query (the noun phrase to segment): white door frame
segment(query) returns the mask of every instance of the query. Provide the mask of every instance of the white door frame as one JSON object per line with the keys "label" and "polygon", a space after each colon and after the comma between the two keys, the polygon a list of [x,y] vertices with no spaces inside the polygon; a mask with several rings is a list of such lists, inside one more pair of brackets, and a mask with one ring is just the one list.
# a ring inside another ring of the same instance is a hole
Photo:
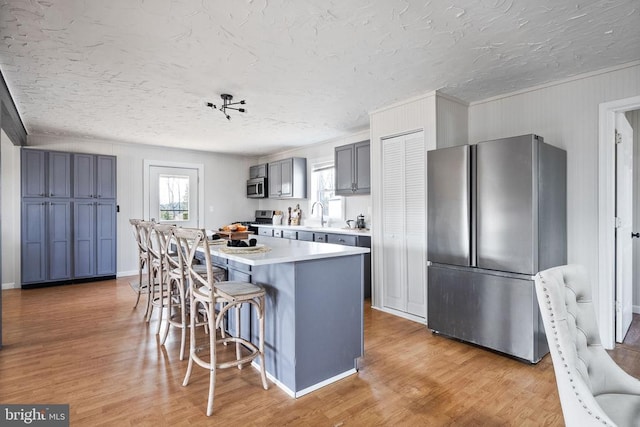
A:
{"label": "white door frame", "polygon": [[144,218],[148,220],[150,215],[149,197],[150,193],[150,179],[149,174],[151,166],[158,167],[169,167],[191,169],[198,169],[198,203],[197,212],[198,216],[197,221],[197,227],[202,227],[204,219],[204,164],[198,164],[174,162],[155,160],[150,160],[144,159],[143,176],[143,208]]}
{"label": "white door frame", "polygon": [[599,142],[598,149],[599,160],[598,167],[598,258],[599,262],[597,286],[595,290],[598,304],[598,321],[602,343],[605,348],[613,349],[615,345],[615,218],[615,113],[640,109],[640,96],[633,97],[599,104]]}

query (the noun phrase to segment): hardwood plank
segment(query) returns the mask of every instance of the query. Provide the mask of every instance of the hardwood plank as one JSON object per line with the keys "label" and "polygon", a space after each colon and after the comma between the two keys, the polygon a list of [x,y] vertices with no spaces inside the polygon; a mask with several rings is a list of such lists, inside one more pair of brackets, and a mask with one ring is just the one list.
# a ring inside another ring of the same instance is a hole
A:
{"label": "hardwood plank", "polygon": [[[259,375],[253,368],[218,371],[213,417],[205,416],[208,381],[208,372],[195,366],[189,387],[181,386],[187,362],[178,360],[180,338],[177,329],[170,332],[166,347],[159,346],[154,321],[149,325],[142,321],[143,304],[133,310],[135,295],[128,283],[134,277],[108,281],[28,290],[7,290],[3,292],[4,347],[0,352],[0,403],[70,403],[71,424],[75,426],[92,425],[174,425],[224,423],[235,425],[533,425],[561,426],[563,422],[551,361],[549,355],[536,365],[529,365],[483,349],[432,334],[422,325],[375,310],[365,308],[365,354],[358,373],[296,400],[291,398],[273,384],[266,391],[261,388]],[[636,376],[640,375],[640,352],[619,346],[612,354],[615,359]]]}

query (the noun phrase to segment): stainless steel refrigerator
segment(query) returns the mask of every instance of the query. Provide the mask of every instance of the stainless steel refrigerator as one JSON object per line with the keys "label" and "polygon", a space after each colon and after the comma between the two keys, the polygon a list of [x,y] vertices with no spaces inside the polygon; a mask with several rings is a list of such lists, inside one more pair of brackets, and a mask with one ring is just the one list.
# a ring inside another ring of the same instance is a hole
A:
{"label": "stainless steel refrigerator", "polygon": [[566,263],[566,151],[543,142],[542,136],[525,135],[430,151],[427,156],[428,190],[428,301],[427,324],[434,332],[492,349],[534,363],[549,352],[536,299],[533,278],[538,271]]}

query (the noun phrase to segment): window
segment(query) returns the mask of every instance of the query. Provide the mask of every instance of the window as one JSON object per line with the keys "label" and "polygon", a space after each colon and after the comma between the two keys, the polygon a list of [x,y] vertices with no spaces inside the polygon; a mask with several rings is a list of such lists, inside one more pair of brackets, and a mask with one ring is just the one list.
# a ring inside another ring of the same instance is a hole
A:
{"label": "window", "polygon": [[311,203],[318,202],[322,203],[324,210],[324,217],[328,219],[344,219],[343,204],[343,200],[341,196],[335,196],[335,178],[334,176],[335,170],[333,162],[316,163],[312,166],[311,179]]}
{"label": "window", "polygon": [[162,174],[158,176],[159,194],[159,205],[160,221],[189,221],[190,217],[189,206],[189,176],[183,175],[170,175]]}

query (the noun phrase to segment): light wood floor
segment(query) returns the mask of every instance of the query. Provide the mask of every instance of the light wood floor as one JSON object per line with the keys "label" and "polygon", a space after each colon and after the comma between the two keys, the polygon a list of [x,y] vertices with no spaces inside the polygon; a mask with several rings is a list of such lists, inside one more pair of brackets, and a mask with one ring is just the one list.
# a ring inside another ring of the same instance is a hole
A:
{"label": "light wood floor", "polygon": [[[563,424],[550,357],[545,357],[538,365],[528,365],[482,349],[433,335],[422,325],[371,309],[365,308],[365,353],[359,373],[296,400],[273,385],[266,391],[261,388],[259,376],[253,368],[219,370],[213,417],[205,417],[208,372],[195,366],[190,386],[181,385],[187,362],[178,360],[178,335],[175,331],[170,334],[166,348],[158,345],[153,320],[150,326],[142,322],[142,306],[133,311],[134,295],[126,279],[31,290],[8,290],[3,293],[4,347],[0,352],[0,403],[70,403],[71,426],[125,425],[258,425],[271,426],[424,425],[531,426]],[[640,351],[619,346],[612,354],[634,376],[640,376]]]}

